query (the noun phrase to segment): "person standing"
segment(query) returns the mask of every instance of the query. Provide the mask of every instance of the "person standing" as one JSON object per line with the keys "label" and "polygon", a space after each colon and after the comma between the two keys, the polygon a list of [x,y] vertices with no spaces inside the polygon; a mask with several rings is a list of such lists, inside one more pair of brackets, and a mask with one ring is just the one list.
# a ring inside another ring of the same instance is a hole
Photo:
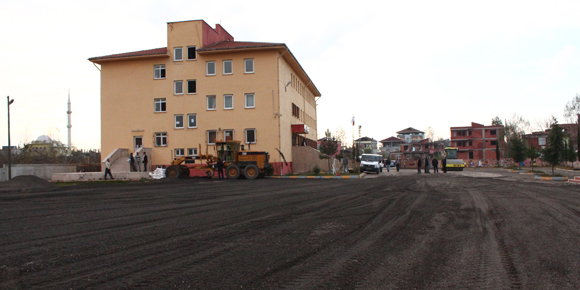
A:
{"label": "person standing", "polygon": [[220,180],[224,178],[223,168],[224,164],[222,160],[219,157],[216,163],[218,174],[218,180]]}
{"label": "person standing", "polygon": [[387,172],[390,172],[390,167],[391,161],[389,157],[388,156],[385,162],[385,165],[387,169]]}
{"label": "person standing", "polygon": [[148,158],[146,154],[146,152],[144,152],[143,156],[144,172],[148,172]]}
{"label": "person standing", "polygon": [[432,162],[434,169],[434,173],[438,173],[438,160],[435,158],[433,158]]}
{"label": "person standing", "polygon": [[446,158],[443,158],[442,161],[442,169],[444,173],[447,173],[446,162]]}
{"label": "person standing", "polygon": [[139,152],[137,152],[135,156],[135,160],[137,167],[137,171],[140,172],[141,170],[141,157],[139,156]]}
{"label": "person standing", "polygon": [[422,163],[421,158],[418,158],[417,163],[418,174],[421,174],[421,169]]}
{"label": "person standing", "polygon": [[348,157],[346,156],[345,155],[342,161],[343,163],[343,171],[344,173],[348,173],[349,171],[348,167],[349,161]]}
{"label": "person standing", "polygon": [[113,179],[114,179],[111,173],[110,167],[111,169],[110,159],[107,159],[106,161],[105,168],[106,166],[105,171],[104,179],[106,180],[107,178],[107,173],[113,181]]}
{"label": "person standing", "polygon": [[136,171],[135,166],[135,160],[133,156],[133,153],[130,153],[130,159],[129,157],[130,167],[131,168],[130,171]]}
{"label": "person standing", "polygon": [[429,170],[429,159],[427,156],[425,159],[425,173],[430,173]]}
{"label": "person standing", "polygon": [[395,162],[396,169],[397,173],[398,171],[399,173],[400,165],[398,158]]}

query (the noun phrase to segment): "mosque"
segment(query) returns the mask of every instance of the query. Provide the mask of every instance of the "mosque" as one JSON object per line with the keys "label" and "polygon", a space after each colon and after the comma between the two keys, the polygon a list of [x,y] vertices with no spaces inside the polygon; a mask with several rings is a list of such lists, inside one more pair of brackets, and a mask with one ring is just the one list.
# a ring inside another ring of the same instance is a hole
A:
{"label": "mosque", "polygon": [[68,147],[58,140],[50,138],[48,135],[40,135],[36,140],[31,142],[28,146],[30,152],[44,153],[53,152],[58,156],[67,154]]}

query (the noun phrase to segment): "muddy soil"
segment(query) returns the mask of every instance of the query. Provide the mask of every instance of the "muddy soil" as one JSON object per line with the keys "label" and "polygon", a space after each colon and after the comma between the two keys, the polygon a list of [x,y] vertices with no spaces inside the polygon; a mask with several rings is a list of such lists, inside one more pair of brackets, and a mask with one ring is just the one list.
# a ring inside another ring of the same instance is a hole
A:
{"label": "muddy soil", "polygon": [[212,181],[197,179],[130,184],[106,184],[57,187],[46,191],[0,193],[0,289],[334,289],[580,289],[580,186],[558,182],[534,182],[497,171],[486,174],[405,174],[363,180],[282,179]]}

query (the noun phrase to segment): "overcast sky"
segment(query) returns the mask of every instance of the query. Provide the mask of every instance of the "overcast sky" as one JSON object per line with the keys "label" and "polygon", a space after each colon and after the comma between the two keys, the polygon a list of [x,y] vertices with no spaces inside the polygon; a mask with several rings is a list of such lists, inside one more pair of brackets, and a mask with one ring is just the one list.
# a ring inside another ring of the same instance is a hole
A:
{"label": "overcast sky", "polygon": [[[99,56],[162,47],[166,46],[166,22],[202,19],[213,27],[219,22],[238,41],[285,42],[323,95],[318,102],[318,125],[319,137],[327,129],[333,131],[342,126],[352,140],[351,118],[355,116],[357,126],[362,124],[362,134],[379,140],[396,135],[396,131],[409,127],[423,130],[433,126],[436,136],[449,138],[449,126],[468,126],[472,121],[489,125],[493,117],[509,118],[515,112],[532,122],[554,115],[562,122],[563,108],[580,90],[580,1],[311,1],[0,1],[0,96],[16,99],[11,108],[12,145],[23,145],[46,133],[67,144],[67,95],[70,88],[72,104],[72,144],[79,148],[100,148],[100,73],[87,58]],[[0,143],[7,146],[7,127],[0,125]],[[6,105],[0,107],[1,123],[6,124]]]}

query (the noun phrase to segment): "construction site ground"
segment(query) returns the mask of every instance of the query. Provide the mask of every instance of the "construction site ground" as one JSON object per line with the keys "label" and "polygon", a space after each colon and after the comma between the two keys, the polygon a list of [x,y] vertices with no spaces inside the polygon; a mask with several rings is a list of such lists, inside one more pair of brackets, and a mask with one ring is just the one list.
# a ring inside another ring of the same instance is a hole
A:
{"label": "construction site ground", "polygon": [[127,183],[91,183],[68,185],[55,185],[31,176],[20,177],[0,184],[0,289],[580,289],[580,186],[564,182],[536,181],[533,177],[496,169],[482,169],[444,174],[417,174],[415,169],[396,172],[366,175],[364,179],[302,179],[210,180],[198,178]]}

